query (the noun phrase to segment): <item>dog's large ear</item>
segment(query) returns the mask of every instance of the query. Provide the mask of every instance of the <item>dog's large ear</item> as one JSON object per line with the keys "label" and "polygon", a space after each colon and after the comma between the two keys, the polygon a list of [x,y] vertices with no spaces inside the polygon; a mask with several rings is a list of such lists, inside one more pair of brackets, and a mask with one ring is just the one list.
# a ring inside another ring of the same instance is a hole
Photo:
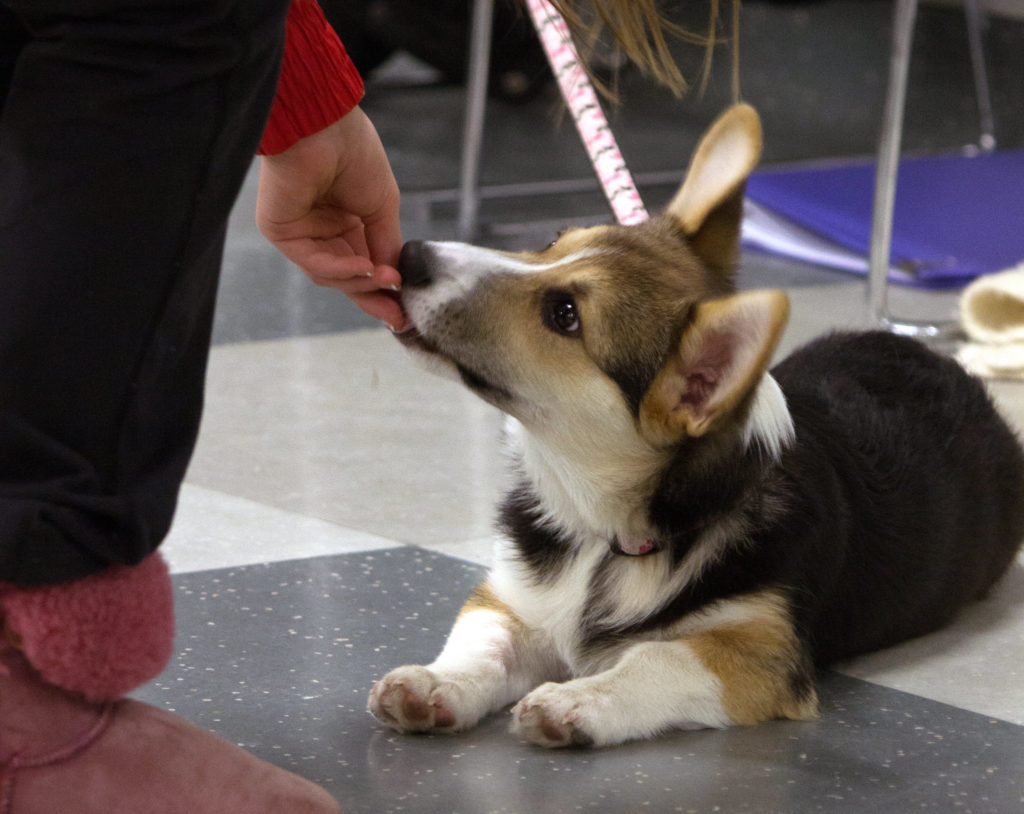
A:
{"label": "dog's large ear", "polygon": [[678,346],[656,377],[641,402],[640,413],[641,430],[646,438],[655,444],[674,444],[686,437],[699,437],[709,432],[736,407],[760,380],[771,358],[785,325],[789,311],[788,299],[782,291],[752,291],[698,304],[692,323],[684,330]]}
{"label": "dog's large ear", "polygon": [[684,182],[665,210],[677,220],[695,252],[708,266],[724,272],[731,271],[738,258],[743,198],[746,180],[759,161],[762,144],[762,128],[756,111],[748,105],[740,104],[729,108],[715,121],[703,137],[692,158]]}

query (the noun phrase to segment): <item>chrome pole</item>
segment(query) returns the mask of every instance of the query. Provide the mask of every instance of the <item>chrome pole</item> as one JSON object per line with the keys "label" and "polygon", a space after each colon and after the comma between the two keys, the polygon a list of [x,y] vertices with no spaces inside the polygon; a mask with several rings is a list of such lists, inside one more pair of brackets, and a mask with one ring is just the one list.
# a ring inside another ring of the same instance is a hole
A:
{"label": "chrome pole", "polygon": [[493,21],[494,0],[474,0],[471,20],[469,61],[467,75],[466,105],[461,166],[458,233],[461,240],[472,240],[477,233],[480,197],[479,192],[479,176],[488,88],[491,40]]}
{"label": "chrome pole", "polygon": [[982,33],[983,19],[982,3],[978,0],[964,0],[968,39],[980,122],[979,148],[984,152],[992,152],[996,147],[993,113],[986,67]]}
{"label": "chrome pole", "polygon": [[877,158],[869,255],[868,302],[870,318],[874,324],[888,327],[887,296],[894,204],[909,64],[917,6],[917,0],[897,0],[895,7],[888,86]]}

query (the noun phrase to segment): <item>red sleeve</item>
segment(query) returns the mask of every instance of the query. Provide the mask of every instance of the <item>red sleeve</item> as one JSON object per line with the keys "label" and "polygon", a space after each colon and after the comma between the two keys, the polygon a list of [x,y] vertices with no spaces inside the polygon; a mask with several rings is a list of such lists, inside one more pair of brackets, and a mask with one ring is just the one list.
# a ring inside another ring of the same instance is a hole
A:
{"label": "red sleeve", "polygon": [[282,152],[304,137],[319,131],[341,118],[361,101],[364,90],[362,80],[339,39],[325,18],[316,0],[292,0],[287,17],[283,61],[274,103],[257,154],[274,154]]}

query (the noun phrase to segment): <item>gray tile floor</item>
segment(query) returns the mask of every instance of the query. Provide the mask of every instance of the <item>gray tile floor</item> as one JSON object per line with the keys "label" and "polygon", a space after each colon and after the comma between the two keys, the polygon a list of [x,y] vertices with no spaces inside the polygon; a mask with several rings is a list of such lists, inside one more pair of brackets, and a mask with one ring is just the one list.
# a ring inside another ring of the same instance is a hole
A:
{"label": "gray tile floor", "polygon": [[[334,292],[317,289],[269,248],[251,226],[255,184],[251,176],[234,213],[226,255],[202,435],[165,552],[175,571],[179,653],[162,677],[137,693],[325,785],[349,812],[793,812],[1022,811],[1024,803],[1024,559],[1017,564],[990,599],[968,610],[947,631],[842,665],[821,676],[822,717],[814,723],[775,723],[721,732],[691,732],[608,750],[547,752],[514,740],[502,715],[459,737],[402,737],[378,727],[364,709],[370,683],[393,665],[433,658],[462,600],[479,579],[490,556],[491,511],[502,484],[497,445],[500,417],[456,386],[419,371],[389,336]],[[744,3],[744,93],[765,117],[767,162],[849,158],[873,151],[885,72],[890,3],[868,0],[774,3]],[[406,238],[452,236],[461,125],[460,88],[406,85],[400,62],[371,87],[365,106],[380,129],[404,193],[403,226]],[[952,151],[971,141],[976,131],[961,17],[955,8],[923,6],[915,46],[905,144],[911,152]],[[624,103],[612,124],[633,172],[680,174],[698,133],[728,98],[724,54],[707,96],[676,102],[631,73],[624,79]],[[488,111],[484,184],[591,177],[571,125],[558,121],[551,94],[524,105],[493,104]],[[785,287],[794,311],[782,352],[831,327],[864,325],[864,282],[813,267],[747,254],[741,284]],[[539,245],[569,220],[607,218],[596,191],[557,198],[486,199],[480,240],[497,246]],[[1000,18],[989,27],[990,63],[1001,145],[1024,146],[1024,23]],[[930,318],[954,311],[956,294],[895,293],[895,309]],[[1024,430],[1024,385],[997,382],[992,390],[1012,421]],[[652,184],[641,189],[651,208],[666,199],[672,187]]]}
{"label": "gray tile floor", "polygon": [[422,548],[404,547],[189,574],[178,579],[180,652],[172,668],[145,695],[271,760],[324,784],[352,812],[697,812],[736,811],[787,814],[798,812],[1019,811],[1024,790],[1024,728],[1013,723],[834,673],[821,676],[821,718],[813,722],[777,722],[756,727],[682,733],[605,750],[545,751],[514,740],[503,716],[494,716],[473,732],[457,736],[402,736],[374,725],[364,709],[371,678],[401,661],[432,660],[461,601],[481,577],[484,568]]}

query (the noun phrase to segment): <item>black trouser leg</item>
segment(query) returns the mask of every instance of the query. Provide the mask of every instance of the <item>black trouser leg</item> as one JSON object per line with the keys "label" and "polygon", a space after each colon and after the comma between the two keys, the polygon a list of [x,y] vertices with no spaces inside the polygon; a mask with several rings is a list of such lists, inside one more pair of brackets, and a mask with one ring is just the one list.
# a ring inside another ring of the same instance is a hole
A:
{"label": "black trouser leg", "polygon": [[0,119],[0,580],[24,585],[70,581],[119,563],[132,564],[150,554],[165,536],[198,429],[214,299],[227,217],[259,140],[273,98],[283,41],[286,0],[223,0],[206,2],[101,0],[2,0],[30,35],[17,56]]}

